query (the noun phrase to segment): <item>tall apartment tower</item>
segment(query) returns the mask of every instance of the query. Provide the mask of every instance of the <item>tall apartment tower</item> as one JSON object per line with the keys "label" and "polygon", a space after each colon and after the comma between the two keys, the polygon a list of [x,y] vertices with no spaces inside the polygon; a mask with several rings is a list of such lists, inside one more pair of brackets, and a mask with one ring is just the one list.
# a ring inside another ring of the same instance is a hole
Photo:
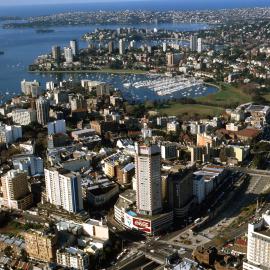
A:
{"label": "tall apartment tower", "polygon": [[200,54],[203,50],[203,43],[202,38],[198,38],[197,45],[197,50]]}
{"label": "tall apartment tower", "polygon": [[66,63],[72,63],[73,61],[73,52],[71,48],[69,47],[65,47],[64,50],[64,55]]}
{"label": "tall apartment tower", "polygon": [[164,54],[165,53],[167,52],[167,43],[165,42],[163,42],[162,46]]}
{"label": "tall apartment tower", "polygon": [[35,80],[33,81],[28,81],[24,80],[22,81],[21,82],[21,89],[24,94],[29,96],[36,97],[39,95],[40,95],[40,84],[39,82]]}
{"label": "tall apartment tower", "polygon": [[80,175],[61,168],[60,169],[54,168],[44,169],[45,175],[46,193],[48,202],[57,206],[61,206],[64,209],[69,212],[76,213],[83,209],[82,192],[81,182]]}
{"label": "tall apartment tower", "polygon": [[70,42],[70,46],[73,56],[77,56],[79,52],[78,41],[76,40],[71,40]]}
{"label": "tall apartment tower", "polygon": [[190,38],[190,47],[191,51],[197,51],[198,45],[198,39],[196,35],[192,35]]}
{"label": "tall apartment tower", "polygon": [[122,39],[120,39],[119,42],[119,54],[122,55],[125,53],[125,41]]}
{"label": "tall apartment tower", "polygon": [[16,209],[26,210],[32,203],[32,195],[29,190],[27,178],[27,174],[24,172],[17,170],[10,170],[8,173],[1,177],[2,189],[3,197],[0,204],[1,206],[1,204],[9,208]]}
{"label": "tall apartment tower", "polygon": [[259,218],[252,223],[248,224],[248,237],[247,258],[248,262],[243,262],[243,270],[259,270],[270,269],[270,216],[269,209],[267,214],[263,214],[261,218]]}
{"label": "tall apartment tower", "polygon": [[60,62],[61,58],[61,50],[60,46],[53,46],[52,49],[52,58],[58,63]]}
{"label": "tall apartment tower", "polygon": [[114,49],[114,42],[113,41],[109,41],[108,46],[108,50],[109,54],[112,54]]}
{"label": "tall apartment tower", "polygon": [[182,55],[179,53],[172,53],[170,52],[166,54],[167,60],[167,66],[170,67],[176,66],[180,64],[179,63],[181,59]]}
{"label": "tall apartment tower", "polygon": [[37,119],[37,122],[42,125],[46,125],[49,121],[49,113],[50,105],[48,100],[43,97],[41,97],[36,100]]}
{"label": "tall apartment tower", "polygon": [[147,215],[153,215],[161,212],[162,211],[161,172],[161,162],[160,149],[157,145],[145,144],[136,144],[135,149],[136,149],[135,162],[135,166],[136,174],[135,174],[137,186],[136,201],[137,205],[137,209],[139,213]]}

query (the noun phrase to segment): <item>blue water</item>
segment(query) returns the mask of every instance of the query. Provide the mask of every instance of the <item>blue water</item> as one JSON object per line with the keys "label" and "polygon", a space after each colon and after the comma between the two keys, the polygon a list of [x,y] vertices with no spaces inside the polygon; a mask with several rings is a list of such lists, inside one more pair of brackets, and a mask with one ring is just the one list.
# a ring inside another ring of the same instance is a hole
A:
{"label": "blue water", "polygon": [[[110,3],[102,2],[104,3],[98,3],[100,1],[96,0],[97,3],[93,3],[84,4],[80,3],[72,4],[59,4],[22,6],[18,5],[10,7],[0,6],[0,16],[5,15],[9,15],[25,17],[29,16],[46,15],[54,13],[73,11],[83,11],[106,10],[133,9],[156,10],[181,10],[204,9],[234,8],[249,7],[262,7],[270,5],[270,0],[189,0],[191,1],[183,0],[157,0],[135,1],[128,2],[126,1]],[[75,3],[78,0],[74,0]]]}
{"label": "blue water", "polygon": [[[44,53],[50,52],[52,45],[66,46],[71,39],[79,39],[85,33],[94,30],[95,26],[57,27],[54,33],[38,34],[32,29],[2,29],[0,24],[0,51],[2,50],[6,53],[0,56],[0,93],[10,92],[12,95],[20,92],[20,81],[23,79],[32,80],[36,79],[44,85],[46,81],[51,80],[65,79],[70,76],[59,77],[47,75],[31,74],[27,73],[27,66],[32,63],[37,56]],[[50,14],[69,11],[106,10],[133,9],[157,10],[186,9],[221,8],[243,7],[258,6],[269,6],[269,0],[248,0],[244,1],[240,0],[229,0],[225,1],[217,0],[196,0],[186,1],[182,0],[172,1],[153,1],[128,2],[116,3],[104,3],[57,5],[25,6],[0,7],[0,16],[17,16],[24,17]],[[202,25],[174,24],[167,25],[136,25],[136,27],[171,29],[184,31],[197,30],[206,26]],[[117,88],[122,82],[124,76],[113,76],[112,78],[106,75],[102,75],[106,80],[110,80]],[[79,47],[86,47],[85,43],[81,41]],[[101,26],[107,28],[116,28],[119,26]],[[6,94],[5,98],[11,97]],[[209,89],[210,92],[215,90]],[[88,75],[93,77],[95,75]]]}
{"label": "blue water", "polygon": [[[20,93],[20,83],[22,79],[31,80],[39,80],[44,88],[45,82],[51,80],[55,81],[63,79],[69,79],[70,75],[66,76],[44,75],[29,73],[27,71],[28,65],[32,63],[38,55],[44,54],[50,52],[53,45],[67,46],[70,40],[76,38],[78,41],[84,33],[95,30],[96,26],[81,26],[59,27],[55,27],[55,32],[51,33],[37,34],[34,29],[3,29],[0,23],[0,50],[4,50],[5,54],[0,56],[0,92],[2,93],[9,92],[13,94]],[[206,25],[194,24],[165,24],[161,25],[136,25],[133,27],[146,28],[157,28],[187,31],[196,30],[207,27]],[[117,78],[123,78],[123,76],[113,76],[113,81],[110,81],[117,87],[121,86],[122,81]],[[102,28],[110,28],[117,29],[119,25],[103,25]],[[82,48],[87,46],[86,42],[80,41],[80,47]],[[103,75],[101,79],[110,80],[108,76]],[[74,79],[81,79],[87,77],[84,75],[79,78]],[[80,75],[75,75],[72,77],[77,77]]]}

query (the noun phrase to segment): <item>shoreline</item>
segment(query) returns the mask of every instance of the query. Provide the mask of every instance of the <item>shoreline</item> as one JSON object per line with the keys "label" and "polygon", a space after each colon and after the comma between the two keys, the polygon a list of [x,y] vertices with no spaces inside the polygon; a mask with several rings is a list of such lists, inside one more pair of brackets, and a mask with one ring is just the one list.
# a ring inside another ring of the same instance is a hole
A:
{"label": "shoreline", "polygon": [[[205,85],[214,87],[218,89],[218,91],[214,94],[216,94],[222,91],[222,90],[221,86],[218,85],[213,83],[205,82],[204,83]],[[201,97],[198,97],[194,99],[200,98]],[[210,93],[209,95],[211,95]]]}
{"label": "shoreline", "polygon": [[98,73],[113,74],[134,75],[132,74],[145,75],[149,72],[148,71],[138,70],[119,70],[107,69],[103,69],[101,70],[72,70],[68,71],[66,70],[48,71],[30,71],[28,70],[29,73],[50,74],[78,74],[83,73],[81,74],[94,73]]}
{"label": "shoreline", "polygon": [[[148,72],[150,71],[136,70],[121,70],[107,69],[104,69],[100,70],[86,70],[78,71],[80,70],[66,71],[61,70],[57,71],[27,71],[32,74],[38,73],[36,74],[89,74],[99,74],[97,73],[103,74],[122,75],[143,75],[152,74]],[[210,86],[216,88],[217,90],[214,94],[215,95],[221,92],[222,92],[222,90],[221,86],[213,83],[207,82],[202,83],[207,86]],[[206,97],[213,94],[209,93],[210,94],[203,96]],[[194,97],[195,100],[201,98],[199,97]],[[164,73],[160,73],[160,75],[164,75]]]}

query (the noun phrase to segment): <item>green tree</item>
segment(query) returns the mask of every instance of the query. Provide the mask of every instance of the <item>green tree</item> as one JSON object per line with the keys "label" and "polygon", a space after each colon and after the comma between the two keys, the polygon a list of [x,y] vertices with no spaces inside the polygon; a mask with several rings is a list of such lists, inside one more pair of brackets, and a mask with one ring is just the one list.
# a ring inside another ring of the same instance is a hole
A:
{"label": "green tree", "polygon": [[4,253],[7,257],[11,257],[13,252],[13,251],[11,246],[7,246],[6,248],[5,246]]}

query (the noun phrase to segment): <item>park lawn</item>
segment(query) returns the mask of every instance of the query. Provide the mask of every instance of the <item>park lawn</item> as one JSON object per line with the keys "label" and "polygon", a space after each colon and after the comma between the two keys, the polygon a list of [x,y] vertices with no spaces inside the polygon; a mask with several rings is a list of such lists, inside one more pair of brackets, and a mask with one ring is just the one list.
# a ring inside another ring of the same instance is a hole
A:
{"label": "park lawn", "polygon": [[209,96],[200,97],[196,99],[199,102],[206,102],[210,104],[212,104],[216,106],[221,106],[225,108],[230,105],[238,103],[241,104],[246,103],[251,101],[251,96],[245,93],[241,87],[236,87],[226,84],[223,83],[218,86],[220,86],[220,90],[216,93],[208,95]]}
{"label": "park lawn", "polygon": [[[225,111],[225,109],[230,107],[233,105],[246,103],[251,101],[251,96],[245,93],[241,87],[236,87],[223,83],[219,84],[220,89],[217,93],[211,94],[207,96],[201,97],[194,99],[199,103],[204,103],[208,105],[196,104],[184,104],[175,102],[171,102],[166,108],[159,109],[159,112],[169,115],[178,115],[187,114],[190,116],[199,115],[203,117],[210,116],[215,116],[219,115]],[[270,94],[268,97],[270,101]]]}
{"label": "park lawn", "polygon": [[270,102],[270,94],[266,94],[262,96],[266,99],[266,101]]}
{"label": "park lawn", "polygon": [[159,110],[159,112],[165,114],[170,115],[174,115],[176,116],[186,114],[193,116],[197,114],[204,117],[209,116],[217,116],[224,112],[224,109],[216,106],[211,106],[196,104],[185,104],[177,103],[173,103],[167,106],[167,108],[163,108]]}

